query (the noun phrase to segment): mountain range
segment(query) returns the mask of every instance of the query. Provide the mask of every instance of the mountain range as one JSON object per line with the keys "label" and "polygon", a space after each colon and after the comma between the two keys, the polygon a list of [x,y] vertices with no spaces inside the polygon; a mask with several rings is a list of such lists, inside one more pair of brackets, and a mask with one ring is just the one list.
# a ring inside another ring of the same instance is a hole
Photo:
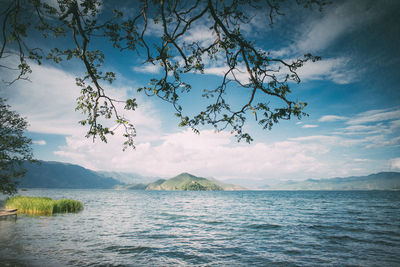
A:
{"label": "mountain range", "polygon": [[124,184],[148,184],[162,178],[163,177],[149,176],[145,176],[135,173],[124,172],[108,171],[97,171],[96,173],[103,177],[108,178],[112,178]]}
{"label": "mountain range", "polygon": [[78,165],[56,162],[39,161],[39,163],[33,163],[25,162],[24,167],[27,171],[24,177],[19,180],[19,188],[59,188],[82,189],[94,189],[96,188],[101,189],[112,188],[123,183],[115,179],[107,177],[103,177],[94,171],[84,168]]}
{"label": "mountain range", "polygon": [[275,190],[400,190],[400,172],[381,172],[379,173],[373,174],[366,176],[355,176],[343,178],[317,179],[309,179],[302,181],[288,181],[280,182],[274,185],[267,185],[260,188],[260,189]]}
{"label": "mountain range", "polygon": [[[39,164],[25,162],[24,167],[27,171],[25,177],[21,178],[19,188],[60,188],[83,189],[93,189],[97,188],[102,189],[112,188],[134,190],[247,190],[242,186],[236,185],[219,181],[213,178],[206,178],[198,177],[188,173],[183,173],[175,177],[168,179],[164,179],[156,177],[147,177],[132,173],[114,172],[96,172],[77,165],[67,163],[40,161]],[[373,174],[366,176],[356,176],[344,178],[316,179],[310,179],[302,181],[283,181],[270,185],[266,185],[256,188],[260,190],[400,190],[400,172],[380,172],[382,173]]]}
{"label": "mountain range", "polygon": [[33,163],[25,162],[24,167],[27,171],[24,177],[19,180],[19,188],[58,188],[81,189],[108,189],[110,188],[136,190],[194,190],[198,191],[207,190],[243,190],[246,188],[230,184],[223,183],[214,179],[208,179],[192,175],[187,173],[183,173],[171,179],[158,179],[155,177],[147,177],[129,173],[107,172],[96,172],[82,167],[78,165],[58,162],[53,162],[41,161],[38,163]]}

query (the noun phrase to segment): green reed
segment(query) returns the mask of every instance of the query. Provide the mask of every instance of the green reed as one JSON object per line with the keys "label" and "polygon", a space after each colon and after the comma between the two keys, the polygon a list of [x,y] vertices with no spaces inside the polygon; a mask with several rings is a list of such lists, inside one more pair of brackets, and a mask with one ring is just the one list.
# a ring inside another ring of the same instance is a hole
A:
{"label": "green reed", "polygon": [[14,197],[7,199],[5,205],[5,209],[18,209],[18,213],[22,213],[30,215],[51,215],[55,213],[78,212],[83,209],[83,204],[78,201],[70,199],[64,199],[54,200],[50,198],[46,197],[38,197],[18,196],[14,196]]}

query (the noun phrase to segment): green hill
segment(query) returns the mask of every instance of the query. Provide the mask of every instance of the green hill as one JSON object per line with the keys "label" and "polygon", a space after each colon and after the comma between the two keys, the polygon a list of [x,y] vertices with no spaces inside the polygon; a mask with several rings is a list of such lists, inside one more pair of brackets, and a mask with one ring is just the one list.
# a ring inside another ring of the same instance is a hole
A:
{"label": "green hill", "polygon": [[160,179],[154,182],[149,184],[145,189],[148,190],[164,190],[160,188],[162,187],[160,187],[162,183],[163,183],[167,180],[163,179]]}
{"label": "green hill", "polygon": [[146,190],[173,190],[194,191],[220,191],[225,189],[222,186],[215,182],[201,177],[197,177],[188,173],[183,173],[166,181],[161,179],[155,182],[148,185]]}

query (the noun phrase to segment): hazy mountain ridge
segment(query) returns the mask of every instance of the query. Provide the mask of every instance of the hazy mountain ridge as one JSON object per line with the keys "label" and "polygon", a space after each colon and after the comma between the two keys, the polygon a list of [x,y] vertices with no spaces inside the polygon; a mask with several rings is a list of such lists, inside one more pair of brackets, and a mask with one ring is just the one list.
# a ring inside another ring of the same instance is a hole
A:
{"label": "hazy mountain ridge", "polygon": [[[90,170],[78,165],[68,163],[40,161],[39,163],[33,163],[25,162],[24,167],[27,171],[24,177],[18,180],[20,188],[57,188],[80,189],[106,189],[110,188],[134,190],[243,190],[243,187],[223,183],[216,180],[211,181],[205,178],[199,177],[186,173],[181,174],[171,179],[160,179],[151,183],[147,181],[156,179],[155,177],[151,178],[138,175],[132,173],[106,172],[98,172]],[[134,181],[137,183],[126,183],[123,181]]]}
{"label": "hazy mountain ridge", "polygon": [[379,172],[381,173],[372,174],[365,176],[338,177],[334,178],[322,179],[309,179],[302,181],[289,181],[281,182],[277,184],[273,185],[267,185],[259,188],[261,189],[272,190],[400,190],[400,172]]}
{"label": "hazy mountain ridge", "polygon": [[157,180],[161,178],[159,177],[145,176],[135,173],[126,172],[106,171],[97,171],[95,172],[102,176],[107,178],[109,177],[119,181],[122,183],[127,184],[148,184]]}
{"label": "hazy mountain ridge", "polygon": [[[145,177],[131,173],[107,172],[98,172],[87,169],[81,166],[67,163],[40,161],[40,164],[30,163],[26,162],[24,166],[27,170],[25,177],[18,179],[20,188],[65,188],[80,189],[111,188],[135,190],[247,190],[243,186],[235,185],[222,182],[213,178],[208,178],[198,177],[188,173],[183,173],[170,179],[159,179],[155,181],[156,177]],[[343,178],[315,179],[310,179],[302,181],[285,181],[263,186],[257,188],[263,190],[400,190],[400,172],[382,172],[365,176],[355,176]],[[120,180],[115,178],[107,177],[107,174],[114,174],[111,176],[120,178]]]}
{"label": "hazy mountain ridge", "polygon": [[246,190],[248,190],[245,186],[237,185],[238,184],[227,183],[220,181],[214,178],[210,178],[208,179],[220,186],[226,191]]}
{"label": "hazy mountain ridge", "polygon": [[114,187],[122,183],[110,177],[105,177],[98,174],[94,171],[90,170],[78,165],[66,163],[48,161],[39,161],[39,163],[33,163],[25,162],[24,167],[28,171],[23,178],[18,179],[20,188],[59,188],[82,189],[105,189]]}

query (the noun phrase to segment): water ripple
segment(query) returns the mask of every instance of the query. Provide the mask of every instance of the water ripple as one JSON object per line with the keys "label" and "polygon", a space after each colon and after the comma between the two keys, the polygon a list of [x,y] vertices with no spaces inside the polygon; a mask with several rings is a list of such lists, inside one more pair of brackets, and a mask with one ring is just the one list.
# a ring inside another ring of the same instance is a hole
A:
{"label": "water ripple", "polygon": [[86,208],[78,214],[66,214],[50,217],[30,217],[20,216],[17,221],[0,221],[0,265],[19,266],[223,266],[400,266],[400,192],[210,192],[162,192],[95,190],[30,190],[25,193],[56,198],[60,196],[81,200]]}

